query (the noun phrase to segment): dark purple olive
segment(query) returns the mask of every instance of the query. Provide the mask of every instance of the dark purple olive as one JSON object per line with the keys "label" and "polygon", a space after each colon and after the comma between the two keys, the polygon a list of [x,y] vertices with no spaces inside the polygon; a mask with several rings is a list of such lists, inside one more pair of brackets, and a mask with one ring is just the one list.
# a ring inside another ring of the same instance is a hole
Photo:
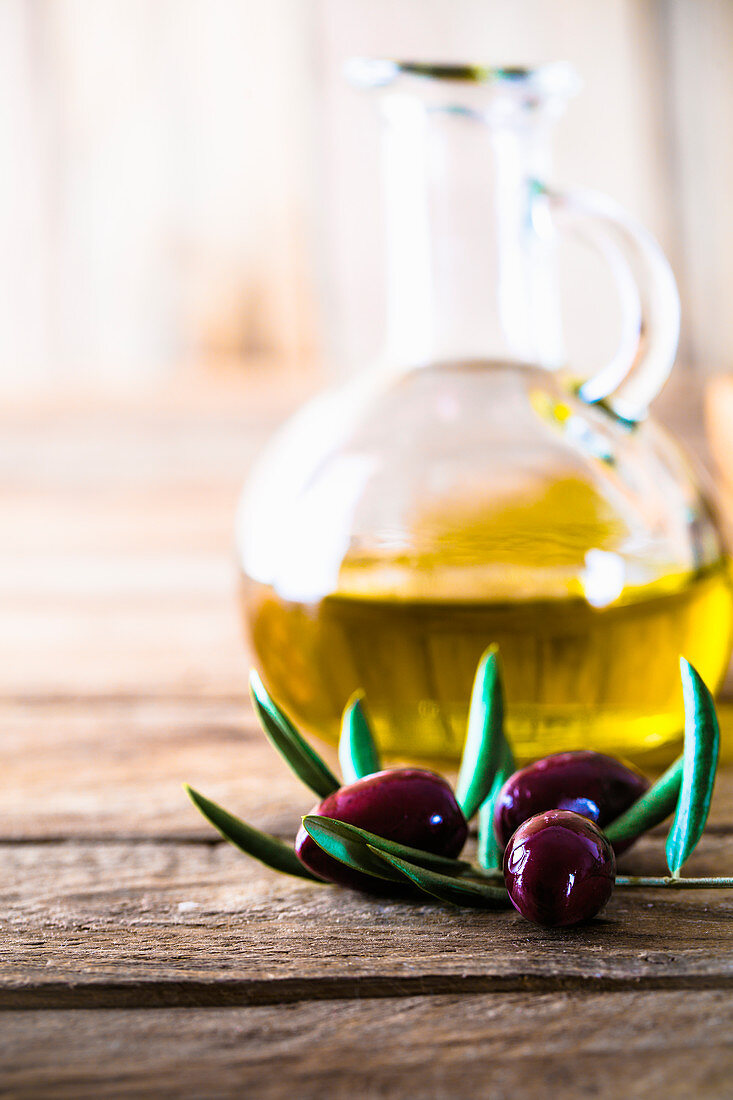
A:
{"label": "dark purple olive", "polygon": [[[497,799],[494,816],[494,830],[498,842],[503,848],[517,828],[532,816],[546,810],[557,809],[573,811],[589,819],[602,828],[614,820],[647,790],[649,783],[645,777],[612,757],[591,751],[575,751],[551,755],[517,771],[504,784]],[[629,840],[614,846],[617,855],[627,849],[633,841]]]}
{"label": "dark purple olive", "polygon": [[572,925],[594,917],[609,899],[615,882],[615,857],[611,845],[596,825],[587,818],[571,811],[551,810],[534,816],[520,826],[511,838],[505,850],[503,869],[506,887],[513,905],[528,920],[547,927]]}
{"label": "dark purple olive", "polygon": [[[467,835],[467,824],[449,783],[438,774],[423,769],[405,768],[377,772],[341,788],[329,796],[310,812],[357,826],[384,838],[447,857],[456,857],[462,849]],[[302,863],[320,877],[328,881],[372,892],[383,892],[383,884],[372,877],[349,868],[324,852],[301,826],[295,841],[295,851]]]}

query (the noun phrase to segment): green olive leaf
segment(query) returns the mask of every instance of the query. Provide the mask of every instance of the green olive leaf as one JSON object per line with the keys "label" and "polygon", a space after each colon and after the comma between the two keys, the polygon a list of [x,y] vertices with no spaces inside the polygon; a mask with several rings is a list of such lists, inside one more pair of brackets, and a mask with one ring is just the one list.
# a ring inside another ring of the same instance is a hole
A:
{"label": "green olive leaf", "polygon": [[680,663],[685,711],[685,726],[682,781],[675,817],[667,839],[666,852],[668,866],[673,878],[679,877],[681,868],[696,846],[704,830],[710,807],[719,755],[719,727],[712,696],[696,669],[682,657]]}
{"label": "green olive leaf", "polygon": [[363,693],[357,691],[351,697],[343,713],[338,750],[339,760],[345,782],[351,782],[381,770],[381,762],[365,706]]}
{"label": "green olive leaf", "polygon": [[303,819],[303,826],[314,841],[324,852],[352,869],[374,877],[391,881],[401,881],[401,877],[373,855],[364,839],[359,835],[362,831],[336,820],[316,815],[305,815]]}
{"label": "green olive leaf", "polygon": [[673,813],[677,804],[682,780],[684,758],[680,755],[661,777],[623,813],[604,829],[605,835],[610,842],[615,843],[635,838],[660,823]]}
{"label": "green olive leaf", "polygon": [[373,854],[387,863],[406,879],[424,892],[441,901],[459,906],[496,909],[509,907],[508,892],[502,887],[460,879],[425,868],[369,845]]}
{"label": "green olive leaf", "polygon": [[[385,877],[385,867],[376,865],[369,850],[370,846],[384,853],[448,874],[457,874],[473,870],[469,861],[444,857],[380,837],[356,826],[330,818],[317,815],[306,815],[303,819],[304,828],[324,851],[357,870],[363,870],[367,873],[374,873],[373,868],[378,867],[381,877]],[[362,861],[358,867],[354,861]]]}
{"label": "green olive leaf", "polygon": [[504,708],[502,681],[498,657],[498,646],[492,645],[483,654],[478,664],[472,691],[466,737],[456,785],[456,798],[467,820],[471,819],[489,794],[501,759],[502,746],[504,742],[503,722]]}
{"label": "green olive leaf", "polygon": [[496,774],[488,797],[482,804],[479,810],[477,854],[478,863],[485,870],[496,870],[502,867],[504,853],[496,838],[494,830],[494,815],[497,798],[501,789],[508,778],[514,773],[516,765],[509,742],[504,740],[499,767]]}
{"label": "green olive leaf", "polygon": [[265,732],[273,745],[284,758],[294,773],[317,795],[322,799],[340,788],[340,783],[322,759],[310,746],[296,729],[290,720],[269,695],[257,672],[253,669],[250,674],[250,687],[254,708]]}
{"label": "green olive leaf", "polygon": [[258,830],[231,814],[189,786],[184,784],[185,789],[195,806],[223,837],[244,853],[249,855],[275,870],[317,882],[323,881],[308,870],[300,861],[291,847],[278,838]]}

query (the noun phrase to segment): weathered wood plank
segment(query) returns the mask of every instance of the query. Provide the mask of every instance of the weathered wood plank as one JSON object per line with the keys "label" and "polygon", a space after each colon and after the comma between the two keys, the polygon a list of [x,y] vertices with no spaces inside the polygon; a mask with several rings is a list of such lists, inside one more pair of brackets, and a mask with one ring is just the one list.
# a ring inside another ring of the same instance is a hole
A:
{"label": "weathered wood plank", "polygon": [[228,695],[241,693],[247,663],[238,619],[232,523],[239,489],[255,453],[303,393],[303,383],[290,389],[256,381],[222,390],[214,380],[209,390],[199,388],[182,400],[174,394],[151,396],[150,403],[88,403],[3,409],[0,475],[4,536],[0,554],[0,694],[199,694]]}
{"label": "weathered wood plank", "polygon": [[[0,739],[7,783],[0,805],[0,839],[127,836],[205,838],[210,835],[181,791],[181,783],[188,782],[269,831],[286,832],[313,803],[313,796],[291,773],[260,731],[247,698],[227,700],[121,699],[104,700],[50,700],[44,703],[0,702]],[[709,828],[715,830],[733,829],[733,769],[724,767],[718,777]],[[338,771],[334,748],[319,742],[318,749]]]}
{"label": "weathered wood plank", "polygon": [[249,663],[237,614],[235,577],[214,566],[209,593],[195,595],[141,596],[58,602],[50,599],[27,601],[21,606],[5,602],[0,630],[0,694],[10,698],[50,696],[126,696],[133,698],[150,695],[223,698],[245,693]]}
{"label": "weathered wood plank", "polygon": [[[195,810],[181,788],[186,781],[272,832],[294,829],[316,799],[293,775],[266,739],[254,719],[248,699],[232,701],[196,699],[182,701],[120,699],[101,702],[0,705],[0,741],[5,768],[3,797],[0,801],[0,838],[97,836],[199,837],[207,839],[215,835]],[[335,762],[335,752],[323,748]]]}
{"label": "weathered wood plank", "polygon": [[[0,846],[0,879],[5,885],[0,930],[0,1007],[7,1008],[121,1007],[249,1004],[421,993],[675,988],[733,988],[733,892],[675,894],[617,889],[603,917],[586,927],[550,932],[529,924],[513,911],[494,913],[370,897],[277,875],[225,845],[137,843],[76,843]],[[733,863],[733,837],[709,837],[688,865],[692,874]],[[647,871],[661,864],[661,841],[647,840],[638,858],[626,861]]]}
{"label": "weathered wood plank", "polygon": [[[211,835],[180,789],[185,781],[268,831],[287,832],[314,803],[313,795],[295,778],[268,742],[254,719],[247,697],[235,699],[109,699],[12,701],[0,700],[0,756],[3,761],[3,796],[0,800],[0,838],[152,836],[164,837],[206,837]],[[733,768],[721,768],[713,801],[710,826],[714,830],[733,828]],[[334,748],[319,742],[317,747],[338,771]],[[733,706],[725,708],[725,728],[733,731]]]}
{"label": "weathered wood plank", "polygon": [[97,1100],[101,1097],[283,1097],[384,1098],[414,1096],[433,1098],[491,1096],[493,1100],[509,1100],[529,1094],[537,1098],[639,1098],[728,1098],[733,1061],[733,996],[728,992],[711,991],[698,993],[520,994],[418,997],[231,1009],[187,1010],[40,1012],[3,1014],[0,1062],[3,1095],[61,1100]]}

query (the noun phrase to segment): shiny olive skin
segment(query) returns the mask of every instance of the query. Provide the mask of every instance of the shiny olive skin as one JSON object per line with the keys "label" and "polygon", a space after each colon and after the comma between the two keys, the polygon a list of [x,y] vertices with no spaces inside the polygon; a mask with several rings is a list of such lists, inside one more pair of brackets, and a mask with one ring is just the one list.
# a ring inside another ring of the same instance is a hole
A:
{"label": "shiny olive skin", "polygon": [[518,828],[506,847],[503,866],[505,882],[512,904],[528,920],[547,928],[572,925],[593,918],[607,902],[613,890],[616,868],[613,849],[598,827],[587,818],[571,811],[551,810],[532,817]]}
{"label": "shiny olive skin", "polygon": [[[335,819],[364,829],[381,837],[447,857],[457,857],[464,845],[469,828],[449,783],[438,774],[423,769],[401,768],[373,773],[339,789],[314,808],[311,813]],[[389,892],[391,884],[349,868],[324,852],[301,826],[295,841],[295,850],[298,857],[307,868],[325,880],[373,893]]]}
{"label": "shiny olive skin", "polygon": [[[582,815],[602,828],[612,822],[649,788],[649,780],[612,757],[592,751],[574,751],[555,754],[544,758],[515,772],[502,787],[495,805],[494,830],[498,842],[503,848],[519,826],[535,814],[552,809],[570,810]],[[614,846],[617,856],[629,847],[634,840],[627,840]]]}

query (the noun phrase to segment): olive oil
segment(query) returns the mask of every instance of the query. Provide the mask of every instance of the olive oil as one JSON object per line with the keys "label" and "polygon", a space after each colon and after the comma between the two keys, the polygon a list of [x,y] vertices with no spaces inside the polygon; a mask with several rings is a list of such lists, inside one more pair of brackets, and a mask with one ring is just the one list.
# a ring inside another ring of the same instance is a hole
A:
{"label": "olive oil", "polygon": [[[728,561],[705,535],[707,518],[701,503],[694,530],[700,566],[685,570],[675,544],[675,526],[659,523],[659,487],[671,493],[663,466],[637,502],[615,480],[621,463],[572,464],[563,451],[544,454],[538,463],[527,449],[511,463],[504,452],[490,465],[477,464],[425,487],[401,523],[363,537],[356,528],[332,575],[320,569],[317,582],[328,590],[322,598],[305,598],[302,582],[312,563],[307,534],[287,545],[296,567],[277,585],[244,580],[244,606],[260,671],[272,695],[305,729],[335,741],[343,708],[352,691],[363,688],[382,751],[398,758],[456,758],[462,749],[473,677],[481,654],[491,642],[499,645],[505,684],[507,727],[516,755],[523,760],[566,749],[590,748],[640,761],[653,755],[660,762],[678,745],[684,724],[678,656],[686,656],[714,691],[726,673],[733,629],[733,591]],[[314,518],[310,536],[322,566],[324,529]]]}
{"label": "olive oil", "polygon": [[677,741],[684,725],[678,657],[685,654],[712,688],[719,686],[729,658],[732,617],[731,590],[727,564],[722,561],[700,573],[671,577],[621,594],[612,604],[596,609],[583,596],[523,600],[441,599],[338,593],[312,604],[283,601],[271,588],[249,585],[247,599],[254,648],[272,694],[295,719],[320,736],[336,739],[342,707],[355,689],[363,688],[382,750],[395,756],[455,758],[461,749],[473,676],[481,653],[492,641],[500,645],[507,701],[507,727],[518,757],[525,759],[560,750],[585,747],[633,758]]}

